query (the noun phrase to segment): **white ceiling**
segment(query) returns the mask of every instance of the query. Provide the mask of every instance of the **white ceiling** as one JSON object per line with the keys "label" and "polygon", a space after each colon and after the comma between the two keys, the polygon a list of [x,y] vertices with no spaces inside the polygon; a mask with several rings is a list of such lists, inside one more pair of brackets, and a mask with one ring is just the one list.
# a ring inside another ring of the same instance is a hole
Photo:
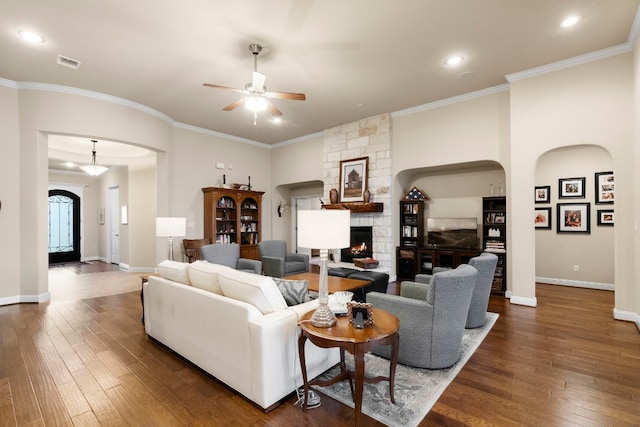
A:
{"label": "white ceiling", "polygon": [[[150,107],[178,122],[268,144],[286,141],[369,116],[406,109],[506,83],[505,76],[580,55],[628,44],[639,0],[401,0],[279,0],[259,1],[237,0],[108,0],[1,0],[0,5],[0,78],[16,81],[54,84],[104,93]],[[204,82],[240,88],[250,81],[254,62],[247,45],[257,42],[265,47],[258,60],[258,70],[266,74],[268,90],[306,93],[307,101],[273,100],[274,104],[284,113],[282,125],[271,124],[266,113],[261,113],[254,127],[252,113],[242,108],[226,113],[221,108],[241,98],[242,94],[203,87]],[[46,42],[30,46],[16,35],[20,28],[39,32]],[[77,71],[55,64],[58,53],[82,62]],[[584,17],[574,28],[562,29],[558,26],[565,16],[576,13]],[[464,55],[463,65],[453,69],[442,62],[450,54]],[[98,144],[98,163],[103,151]]]}

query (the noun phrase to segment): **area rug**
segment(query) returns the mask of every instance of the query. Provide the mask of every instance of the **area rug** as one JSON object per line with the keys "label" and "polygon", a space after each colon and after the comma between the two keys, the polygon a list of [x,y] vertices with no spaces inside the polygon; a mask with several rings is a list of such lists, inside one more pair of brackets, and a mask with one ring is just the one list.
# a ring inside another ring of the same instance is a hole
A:
{"label": "area rug", "polygon": [[[389,384],[385,381],[375,384],[364,384],[364,391],[362,412],[370,417],[390,426],[417,426],[482,342],[498,318],[498,313],[488,313],[485,324],[482,328],[466,330],[463,337],[462,353],[458,362],[450,368],[438,370],[421,369],[398,364],[395,379],[395,396],[396,404],[391,403],[389,396]],[[317,390],[338,401],[353,408],[354,406],[348,381],[342,381],[327,387],[314,386]],[[370,354],[365,354],[365,373],[366,377],[388,376],[389,370],[389,360]],[[319,380],[331,378],[339,372],[339,368],[335,367],[320,376]],[[348,369],[354,370],[354,361],[352,356],[347,353],[345,357]]]}

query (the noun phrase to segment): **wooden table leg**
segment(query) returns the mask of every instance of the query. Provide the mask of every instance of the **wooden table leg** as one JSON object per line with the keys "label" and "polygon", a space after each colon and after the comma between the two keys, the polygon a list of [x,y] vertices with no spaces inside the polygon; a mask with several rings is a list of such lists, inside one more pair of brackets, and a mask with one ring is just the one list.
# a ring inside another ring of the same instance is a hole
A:
{"label": "wooden table leg", "polygon": [[364,375],[365,369],[364,358],[364,354],[354,354],[355,364],[355,379],[356,377],[355,386],[355,425],[357,426],[361,425],[362,417],[362,403],[363,397]]}
{"label": "wooden table leg", "polygon": [[395,380],[396,367],[399,353],[399,333],[396,333],[393,338],[392,345],[392,357],[390,365],[389,381],[390,393],[390,398],[391,402],[395,404],[394,390]]}
{"label": "wooden table leg", "polygon": [[306,410],[307,408],[307,402],[309,385],[308,385],[306,365],[304,346],[307,338],[303,333],[301,333],[298,340],[298,346],[299,358],[301,366],[301,370],[303,379],[304,393],[304,399],[302,407]]}

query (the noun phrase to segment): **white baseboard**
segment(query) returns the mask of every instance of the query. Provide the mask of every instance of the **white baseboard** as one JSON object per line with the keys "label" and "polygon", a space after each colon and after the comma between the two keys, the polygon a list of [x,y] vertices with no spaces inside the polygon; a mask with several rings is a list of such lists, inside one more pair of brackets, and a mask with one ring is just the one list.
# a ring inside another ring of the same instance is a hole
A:
{"label": "white baseboard", "polygon": [[613,291],[616,287],[612,284],[596,282],[579,281],[573,280],[552,278],[542,277],[536,277],[536,282],[557,285],[575,287],[594,289]]}
{"label": "white baseboard", "polygon": [[522,305],[526,306],[535,307],[537,306],[537,300],[536,298],[522,297],[511,295],[510,300],[512,304]]}
{"label": "white baseboard", "polygon": [[23,303],[40,303],[45,302],[50,300],[50,294],[48,291],[38,295],[19,295],[7,297],[0,298],[0,306],[7,305]]}

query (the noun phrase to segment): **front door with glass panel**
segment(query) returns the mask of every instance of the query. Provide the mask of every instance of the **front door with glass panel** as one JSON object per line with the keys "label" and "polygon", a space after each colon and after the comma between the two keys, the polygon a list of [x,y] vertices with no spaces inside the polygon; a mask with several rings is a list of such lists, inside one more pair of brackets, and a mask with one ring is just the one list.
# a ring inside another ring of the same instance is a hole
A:
{"label": "front door with glass panel", "polygon": [[48,204],[49,242],[48,247],[50,264],[56,263],[78,261],[80,260],[80,197],[71,192],[63,190],[50,190]]}

